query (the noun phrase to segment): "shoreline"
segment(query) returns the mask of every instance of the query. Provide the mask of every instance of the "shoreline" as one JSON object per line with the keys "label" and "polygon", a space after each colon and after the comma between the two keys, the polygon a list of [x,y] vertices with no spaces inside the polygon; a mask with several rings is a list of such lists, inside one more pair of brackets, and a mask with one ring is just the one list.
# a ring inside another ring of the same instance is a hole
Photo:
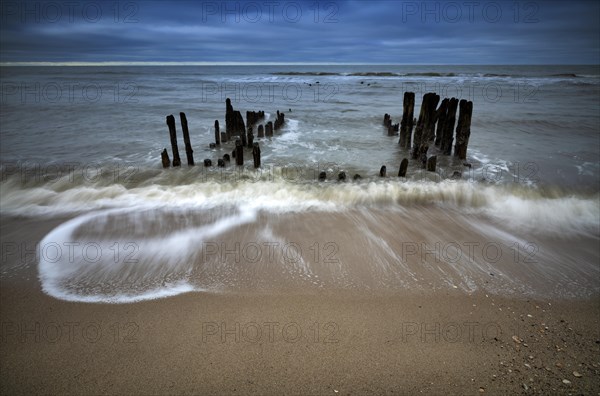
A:
{"label": "shoreline", "polygon": [[[537,298],[515,295],[507,297],[478,290],[470,294],[459,288],[440,288],[436,290],[390,289],[316,289],[264,290],[245,288],[223,292],[193,292],[160,299],[124,304],[64,302],[41,292],[35,261],[14,269],[16,276],[1,279],[1,394],[49,393],[54,394],[171,394],[175,393],[244,394],[349,394],[364,393],[437,394],[574,393],[597,394],[600,390],[600,303],[597,293],[585,298]],[[2,239],[36,244],[56,226],[73,217],[47,218],[2,218]],[[292,227],[297,241],[304,241],[302,234],[315,232],[312,227],[291,222],[288,216],[272,223],[273,232]],[[219,236],[243,242],[254,232],[248,224],[242,230]],[[337,240],[344,249],[358,238],[344,226],[346,237]],[[324,214],[303,213],[307,225]],[[340,229],[334,221],[330,229]]]}

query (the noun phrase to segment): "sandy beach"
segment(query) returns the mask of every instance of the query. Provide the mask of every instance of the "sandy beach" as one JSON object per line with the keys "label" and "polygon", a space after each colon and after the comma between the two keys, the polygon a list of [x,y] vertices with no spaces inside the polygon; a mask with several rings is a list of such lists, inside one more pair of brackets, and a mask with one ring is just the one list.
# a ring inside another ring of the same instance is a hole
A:
{"label": "sandy beach", "polygon": [[[459,287],[407,289],[341,288],[267,290],[242,282],[238,292],[193,292],[167,298],[128,304],[65,302],[42,293],[33,255],[27,257],[17,276],[2,282],[1,295],[2,350],[1,365],[2,394],[372,394],[598,394],[600,387],[600,304],[596,295],[586,298],[533,298],[516,295],[507,297],[485,291],[468,292]],[[4,218],[2,222],[3,246],[13,239],[34,244],[65,219],[52,220]],[[14,267],[19,256],[4,256],[4,268]],[[350,246],[341,238],[337,239],[341,254]],[[302,243],[302,226],[294,239]]]}

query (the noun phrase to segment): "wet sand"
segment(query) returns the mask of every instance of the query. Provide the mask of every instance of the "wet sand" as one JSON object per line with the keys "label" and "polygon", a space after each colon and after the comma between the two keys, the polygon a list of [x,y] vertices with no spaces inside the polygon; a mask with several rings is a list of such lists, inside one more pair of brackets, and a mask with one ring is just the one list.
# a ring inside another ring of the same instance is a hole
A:
{"label": "wet sand", "polygon": [[[163,299],[127,304],[94,304],[62,301],[42,293],[34,257],[4,256],[2,285],[0,289],[1,345],[1,390],[3,394],[281,394],[481,394],[530,393],[541,394],[598,394],[600,390],[600,304],[597,294],[575,297],[552,293],[557,289],[543,280],[531,283],[537,295],[501,294],[503,282],[487,289],[480,271],[474,270],[475,290],[457,280],[465,279],[460,270],[446,272],[456,280],[451,284],[439,283],[435,274],[442,266],[417,271],[419,261],[407,261],[402,273],[415,272],[419,288],[402,287],[402,283],[384,281],[391,272],[379,264],[365,269],[363,255],[367,246],[352,226],[352,217],[336,218],[316,214],[302,215],[302,221],[286,215],[270,223],[273,234],[288,236],[302,246],[313,240],[337,242],[338,255],[347,273],[341,279],[363,281],[358,287],[334,283],[335,275],[329,262],[313,260],[308,264],[313,274],[323,274],[322,286],[307,287],[308,279],[289,275],[304,273],[301,269],[285,271],[263,283],[260,277],[276,268],[246,261],[229,263],[230,274],[240,280],[223,286],[220,291],[193,292]],[[17,219],[4,217],[1,225],[3,246],[13,241],[37,242],[65,219]],[[577,237],[554,245],[565,256],[576,251],[593,258],[595,236]],[[505,261],[494,264],[504,274],[516,275],[523,282],[536,277],[536,271]],[[256,239],[254,226],[249,225],[218,237],[242,242]],[[574,290],[583,285],[585,274],[575,270],[564,278],[575,283]],[[419,241],[428,241],[428,235],[416,234],[417,224],[403,230]],[[548,274],[560,282],[566,272],[557,263]],[[385,219],[375,214],[372,224],[385,223]],[[196,274],[209,274],[212,267],[206,266]],[[598,279],[587,279],[589,285],[597,285]],[[453,236],[457,242],[471,235]],[[443,226],[444,220],[436,213],[434,217]],[[225,271],[212,279],[224,279]],[[270,283],[281,287],[264,287]]]}

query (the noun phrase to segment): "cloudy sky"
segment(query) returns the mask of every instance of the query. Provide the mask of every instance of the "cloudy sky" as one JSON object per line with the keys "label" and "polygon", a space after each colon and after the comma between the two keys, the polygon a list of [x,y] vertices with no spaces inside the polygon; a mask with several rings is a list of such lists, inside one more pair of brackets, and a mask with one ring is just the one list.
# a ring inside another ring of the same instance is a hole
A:
{"label": "cloudy sky", "polygon": [[600,64],[600,3],[594,0],[572,1],[390,1],[298,1],[275,0],[239,1],[161,1],[149,0],[35,1],[1,0],[0,62],[270,62],[337,63],[440,64]]}

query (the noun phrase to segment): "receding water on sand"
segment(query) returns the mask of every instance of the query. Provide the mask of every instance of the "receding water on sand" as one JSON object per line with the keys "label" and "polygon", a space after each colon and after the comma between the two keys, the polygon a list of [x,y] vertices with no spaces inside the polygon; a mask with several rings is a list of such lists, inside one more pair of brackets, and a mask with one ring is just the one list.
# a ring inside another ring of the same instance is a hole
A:
{"label": "receding water on sand", "polygon": [[[49,233],[39,245],[45,252],[40,254],[39,275],[43,290],[54,297],[72,301],[122,303],[165,297],[192,291],[215,292],[300,293],[344,289],[374,292],[409,290],[459,289],[469,293],[481,290],[491,293],[511,294],[520,293],[535,296],[586,297],[600,291],[596,259],[598,255],[597,201],[592,199],[580,209],[555,217],[528,208],[528,199],[517,202],[512,198],[471,208],[469,214],[454,203],[428,204],[426,199],[417,204],[347,205],[337,201],[332,210],[319,209],[303,210],[270,210],[261,205],[193,206],[175,208],[166,206],[143,209],[112,209],[87,213],[62,224]],[[550,211],[578,207],[558,199],[539,199],[538,206]],[[521,223],[517,228],[509,223],[515,211],[529,212],[529,217],[519,213],[513,220]]]}

